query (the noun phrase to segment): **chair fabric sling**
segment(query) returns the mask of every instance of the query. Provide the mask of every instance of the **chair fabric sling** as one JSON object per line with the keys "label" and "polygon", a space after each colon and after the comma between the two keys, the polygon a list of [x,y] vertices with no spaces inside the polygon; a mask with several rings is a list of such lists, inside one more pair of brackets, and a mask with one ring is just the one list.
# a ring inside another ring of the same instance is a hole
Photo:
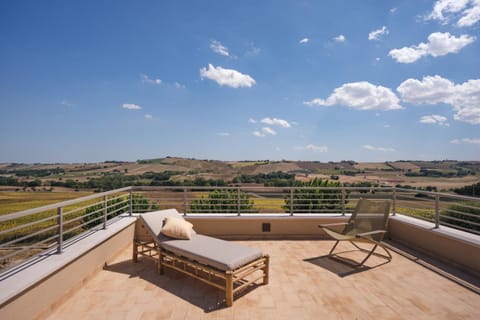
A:
{"label": "chair fabric sling", "polygon": [[[358,265],[362,266],[372,254],[386,259],[389,261],[393,258],[386,248],[381,242],[387,231],[387,227],[390,209],[390,201],[376,201],[364,199],[360,199],[357,204],[355,209],[347,223],[342,223],[324,224],[318,225],[321,229],[336,241],[329,254],[332,258],[337,256],[334,251],[340,241],[348,241],[358,249],[368,254]],[[370,251],[357,245],[356,242],[360,242],[372,244],[373,246]],[[387,255],[375,253],[376,247],[380,247],[385,251]],[[343,226],[343,229],[340,233],[335,227],[340,227]]]}

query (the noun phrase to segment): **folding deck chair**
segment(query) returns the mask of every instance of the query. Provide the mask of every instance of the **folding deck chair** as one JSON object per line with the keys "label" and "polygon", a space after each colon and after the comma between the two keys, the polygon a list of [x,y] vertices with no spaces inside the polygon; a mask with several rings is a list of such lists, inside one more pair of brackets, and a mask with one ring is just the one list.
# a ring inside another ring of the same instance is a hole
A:
{"label": "folding deck chair", "polygon": [[[368,253],[366,257],[357,266],[362,266],[372,254],[387,259],[389,262],[392,258],[391,254],[381,242],[386,232],[390,209],[390,201],[376,201],[364,199],[360,199],[357,204],[355,209],[347,223],[342,223],[322,224],[318,226],[336,241],[329,253],[330,257],[339,257],[333,252],[340,241],[348,241],[359,250]],[[368,243],[373,245],[370,251],[357,245],[356,242]],[[388,255],[376,253],[374,252],[377,247],[381,247]],[[334,227],[344,226],[343,230],[339,233]]]}

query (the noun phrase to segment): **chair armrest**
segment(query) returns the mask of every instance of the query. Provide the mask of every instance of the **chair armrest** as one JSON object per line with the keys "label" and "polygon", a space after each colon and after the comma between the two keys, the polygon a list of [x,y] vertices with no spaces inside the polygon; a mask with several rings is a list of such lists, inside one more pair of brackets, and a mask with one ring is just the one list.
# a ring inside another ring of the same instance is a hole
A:
{"label": "chair armrest", "polygon": [[318,225],[319,228],[323,228],[324,227],[328,228],[336,226],[343,226],[348,224],[348,222],[341,222],[343,223],[338,223],[322,224]]}
{"label": "chair armrest", "polygon": [[362,233],[357,234],[357,236],[362,237],[373,235],[385,233],[388,231],[385,230],[375,230],[373,231]]}

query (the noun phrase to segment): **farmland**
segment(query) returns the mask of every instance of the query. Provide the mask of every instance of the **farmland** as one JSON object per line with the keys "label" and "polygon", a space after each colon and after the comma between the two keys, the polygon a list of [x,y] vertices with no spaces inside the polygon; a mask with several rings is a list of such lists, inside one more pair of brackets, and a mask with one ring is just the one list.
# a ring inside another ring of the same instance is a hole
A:
{"label": "farmland", "polygon": [[92,193],[90,192],[76,192],[71,190],[67,192],[63,191],[59,192],[0,192],[0,215],[13,212],[21,211],[64,201],[81,197]]}
{"label": "farmland", "polygon": [[[407,161],[358,163],[353,161],[327,162],[309,161],[223,161],[168,157],[159,159],[139,160],[134,162],[108,161],[99,163],[35,164],[6,163],[0,164],[0,214],[27,209],[82,196],[90,193],[112,189],[127,185],[164,185],[191,186],[200,185],[207,186],[240,184],[262,181],[278,176],[278,172],[290,174],[295,181],[306,181],[315,178],[335,180],[345,185],[364,183],[389,186],[408,186],[414,188],[429,188],[434,187],[439,191],[449,192],[453,189],[475,184],[480,182],[480,161]],[[293,181],[278,179],[272,184],[281,183],[285,186]],[[277,209],[279,204],[271,204]],[[258,199],[254,201],[269,201]]]}

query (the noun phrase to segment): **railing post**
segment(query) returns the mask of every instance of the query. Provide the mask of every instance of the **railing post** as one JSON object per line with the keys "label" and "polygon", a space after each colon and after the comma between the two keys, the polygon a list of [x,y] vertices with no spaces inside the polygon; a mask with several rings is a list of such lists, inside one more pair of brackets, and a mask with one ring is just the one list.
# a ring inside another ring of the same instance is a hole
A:
{"label": "railing post", "polygon": [[188,215],[187,214],[187,188],[184,188],[183,191],[183,202],[184,212],[184,216]]}
{"label": "railing post", "polygon": [[392,190],[392,213],[393,211],[392,215],[395,216],[396,214],[396,187],[393,187]]}
{"label": "railing post", "polygon": [[129,193],[130,197],[129,210],[130,211],[129,215],[132,216],[133,210],[133,191],[131,188]]}
{"label": "railing post", "polygon": [[346,194],[344,186],[342,186],[341,193],[341,202],[342,216],[346,215],[345,214],[345,208]]}
{"label": "railing post", "polygon": [[57,211],[58,219],[57,217],[58,227],[58,232],[57,249],[57,253],[60,254],[62,253],[63,247],[63,207],[59,207],[58,209],[57,207]]}
{"label": "railing post", "polygon": [[106,229],[107,223],[108,204],[108,200],[106,194],[104,197],[104,206],[103,223],[103,229]]}
{"label": "railing post", "polygon": [[294,192],[294,187],[291,187],[290,190],[290,215],[293,216],[293,204],[294,196],[293,198]]}
{"label": "railing post", "polygon": [[440,218],[439,201],[440,199],[438,194],[436,194],[435,197],[435,217],[434,215],[435,228],[439,228],[440,222]]}
{"label": "railing post", "polygon": [[241,211],[240,196],[240,187],[237,187],[237,215],[239,216],[241,215]]}

